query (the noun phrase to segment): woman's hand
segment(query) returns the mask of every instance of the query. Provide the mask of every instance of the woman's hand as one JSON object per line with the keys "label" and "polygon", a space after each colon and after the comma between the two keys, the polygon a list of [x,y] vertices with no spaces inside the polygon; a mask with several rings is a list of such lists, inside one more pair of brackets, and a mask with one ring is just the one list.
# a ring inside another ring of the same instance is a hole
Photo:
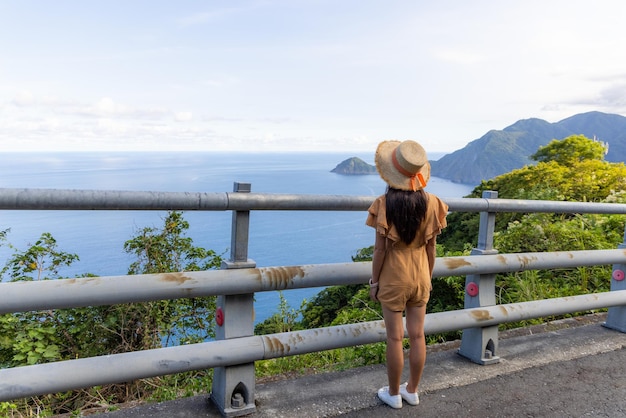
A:
{"label": "woman's hand", "polygon": [[369,292],[370,298],[374,301],[378,301],[378,299],[377,295],[379,287],[378,282],[373,282],[371,278],[370,277],[369,284],[370,287]]}
{"label": "woman's hand", "polygon": [[378,287],[372,287],[374,288],[370,288],[370,292],[369,293],[372,300],[377,302],[378,300],[377,294],[378,290]]}

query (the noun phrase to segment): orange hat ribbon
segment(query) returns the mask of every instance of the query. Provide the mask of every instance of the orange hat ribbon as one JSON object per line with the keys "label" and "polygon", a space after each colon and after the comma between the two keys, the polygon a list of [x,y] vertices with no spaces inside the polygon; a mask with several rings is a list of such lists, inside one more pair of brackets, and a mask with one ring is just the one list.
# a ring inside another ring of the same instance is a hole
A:
{"label": "orange hat ribbon", "polygon": [[417,176],[419,180],[422,187],[423,188],[427,187],[426,186],[426,182],[422,174],[423,173],[417,173]]}

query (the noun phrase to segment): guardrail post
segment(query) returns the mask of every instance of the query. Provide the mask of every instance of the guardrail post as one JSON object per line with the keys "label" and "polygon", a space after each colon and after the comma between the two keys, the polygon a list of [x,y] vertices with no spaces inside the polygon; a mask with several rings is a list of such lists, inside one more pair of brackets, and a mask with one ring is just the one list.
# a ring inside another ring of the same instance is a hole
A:
{"label": "guardrail post", "polygon": [[[256,411],[255,402],[255,377],[254,362],[238,365],[214,368],[214,372],[211,397],[223,416],[232,417],[250,414]],[[254,312],[253,308],[254,294],[247,294],[218,296],[215,316],[216,320],[216,340],[222,340],[243,337],[254,336]],[[256,263],[248,258],[248,242],[250,211],[233,211],[232,222],[230,260],[222,262],[222,269],[231,269],[252,268],[256,267]],[[234,192],[247,193],[251,191],[250,183],[236,183],[234,185]]]}
{"label": "guardrail post", "polygon": [[[498,363],[500,359],[497,355],[498,345],[498,326],[463,329],[462,338],[459,354],[478,364],[484,365]],[[464,309],[496,305],[495,274],[466,275],[465,296]],[[499,253],[493,247],[493,239],[496,212],[481,212],[477,247],[472,250],[471,255],[490,255]],[[482,197],[488,199],[496,199],[498,195],[497,191],[483,191]]]}
{"label": "guardrail post", "polygon": [[[603,326],[626,333],[626,306],[620,306],[610,307],[608,310],[607,320]],[[613,266],[611,284],[611,291],[626,290],[626,261],[625,263],[615,264]],[[618,245],[618,249],[626,249],[626,227],[625,227],[623,244]]]}

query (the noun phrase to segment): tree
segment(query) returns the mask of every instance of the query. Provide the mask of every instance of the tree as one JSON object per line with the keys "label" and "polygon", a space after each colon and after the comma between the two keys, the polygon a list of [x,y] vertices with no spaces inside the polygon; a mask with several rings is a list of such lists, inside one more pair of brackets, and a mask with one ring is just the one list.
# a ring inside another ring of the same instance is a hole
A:
{"label": "tree", "polygon": [[[53,311],[32,311],[0,316],[0,366],[14,366],[59,360],[70,354],[76,354],[73,350],[75,346],[71,333],[67,329],[61,330],[57,326],[63,319],[71,321],[75,316],[61,318]],[[56,240],[48,233],[43,233],[37,241],[22,252],[12,245],[7,244],[14,252],[0,272],[3,280],[18,281],[48,280],[62,278],[59,274],[59,269],[64,266],[69,266],[78,259],[77,255],[64,252],[59,250]],[[6,231],[2,231],[2,239],[6,240]]]}
{"label": "tree", "polygon": [[[483,191],[490,190],[498,191],[498,198],[541,200],[593,202],[605,202],[617,193],[626,190],[626,166],[622,163],[611,163],[603,160],[605,149],[603,144],[580,135],[574,135],[559,141],[555,140],[540,149],[531,157],[539,162],[535,165],[529,165],[483,182],[473,190],[469,197],[481,197]],[[438,241],[444,244],[447,249],[459,251],[467,244],[475,246],[478,232],[478,213],[451,213],[448,218],[448,225]],[[505,231],[509,225],[523,221],[524,213],[498,213],[496,220],[496,231]],[[559,222],[565,218],[551,215],[543,222]]]}
{"label": "tree", "polygon": [[[133,305],[123,316],[130,331],[135,333],[136,337],[144,341],[140,349],[159,347],[165,345],[203,341],[215,337],[212,325],[215,309],[215,296],[191,299],[165,300]],[[162,228],[146,227],[141,230],[138,235],[124,243],[125,251],[136,256],[136,260],[129,266],[129,275],[216,269],[221,265],[221,257],[214,251],[195,246],[192,239],[184,236],[190,225],[183,217],[181,212],[171,211],[164,220]]]}
{"label": "tree", "polygon": [[548,144],[539,148],[537,152],[530,157],[533,161],[544,162],[553,161],[561,165],[568,166],[586,160],[604,160],[604,156],[608,151],[607,144],[597,141],[588,139],[583,135],[574,135],[561,140],[553,140]]}
{"label": "tree", "polygon": [[[604,161],[605,144],[577,135],[553,142],[538,150],[531,158],[539,162],[482,182],[468,197],[481,197],[484,190],[496,190],[499,198],[561,201],[626,202],[626,166],[622,163],[611,163]],[[625,217],[618,215],[529,213],[497,213],[493,247],[502,253],[612,249],[622,242]],[[497,276],[497,295],[499,304],[574,295],[583,293],[608,291],[610,272],[609,265],[569,270],[547,271],[533,271]],[[478,233],[478,213],[451,213],[448,217],[448,225],[438,241],[444,244],[447,249],[460,250],[464,246],[475,246]]]}
{"label": "tree", "polygon": [[187,271],[196,271],[214,269],[220,267],[222,259],[215,251],[194,246],[192,238],[184,236],[190,225],[183,217],[181,212],[171,211],[164,220],[163,228],[146,227],[141,230],[138,235],[124,243],[124,250],[136,256],[137,260],[130,264],[128,274],[144,274]]}
{"label": "tree", "polygon": [[[29,281],[38,280],[45,280],[61,278],[59,274],[59,269],[63,267],[68,267],[75,261],[79,260],[78,255],[60,251],[58,248],[57,242],[50,233],[43,233],[36,242],[24,251],[19,251],[9,243],[9,247],[15,250],[14,254],[7,262],[0,273],[4,275],[8,273],[11,281],[16,281],[25,280]],[[6,230],[4,235],[6,238]]]}
{"label": "tree", "polygon": [[[176,343],[182,344],[204,340],[214,335],[212,323],[215,306],[215,297],[103,306],[16,313],[0,316],[0,367],[11,367],[161,347]],[[192,240],[184,235],[189,226],[180,212],[169,212],[162,228],[144,228],[139,235],[124,243],[124,249],[138,257],[129,268],[129,274],[172,272],[215,268],[221,264],[221,257],[213,251],[194,246]],[[88,407],[92,403],[120,403],[145,397],[170,384],[166,377],[108,386],[25,400],[17,408],[27,411],[31,402],[56,414],[70,412]],[[38,241],[23,251],[11,246],[14,252],[0,273],[9,280],[62,280],[61,269],[69,266],[78,259],[77,255],[59,251],[55,238],[45,232]],[[186,379],[195,382],[192,387],[211,373],[174,375],[175,385]],[[0,233],[0,243],[6,239],[6,230]]]}
{"label": "tree", "polygon": [[299,316],[307,302],[306,300],[303,300],[299,311],[298,309],[291,308],[284,296],[282,291],[278,291],[279,297],[279,312],[274,314],[261,323],[256,325],[254,331],[255,335],[263,335],[276,333],[289,332],[302,329],[301,322],[297,321]]}
{"label": "tree", "polygon": [[342,308],[346,306],[363,285],[343,285],[339,286],[331,286],[324,289],[314,297],[311,301],[306,304],[302,313],[303,319],[303,324],[304,328],[311,328],[327,326],[331,325]]}

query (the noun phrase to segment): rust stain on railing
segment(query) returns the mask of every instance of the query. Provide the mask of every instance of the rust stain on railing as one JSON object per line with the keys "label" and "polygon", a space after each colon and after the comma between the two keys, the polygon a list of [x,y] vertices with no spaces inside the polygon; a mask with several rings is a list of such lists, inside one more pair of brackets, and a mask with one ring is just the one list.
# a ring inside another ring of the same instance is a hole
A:
{"label": "rust stain on railing", "polygon": [[354,337],[359,337],[359,336],[367,331],[379,329],[380,330],[386,329],[385,328],[384,322],[380,321],[380,323],[371,322],[367,322],[359,323],[357,327],[352,329],[352,333]]}
{"label": "rust stain on railing", "polygon": [[484,321],[493,319],[493,318],[490,313],[489,310],[476,309],[471,311],[470,310],[470,315],[475,319],[478,321]]}
{"label": "rust stain on railing", "polygon": [[458,268],[466,266],[470,266],[473,265],[464,258],[460,257],[456,257],[454,258],[445,258],[443,259],[447,267],[452,270]]}
{"label": "rust stain on railing", "polygon": [[181,284],[182,284],[189,280],[192,280],[192,278],[185,275],[181,272],[177,272],[173,273],[165,273],[159,274],[159,280],[166,282]]}
{"label": "rust stain on railing", "polygon": [[272,290],[280,290],[292,287],[294,279],[304,277],[305,273],[304,269],[300,266],[291,266],[285,267],[281,266],[279,267],[271,267],[259,269],[259,279],[262,281],[267,280],[267,281]]}
{"label": "rust stain on railing", "polygon": [[520,262],[520,266],[523,267],[525,267],[531,264],[532,264],[533,261],[537,261],[539,259],[535,256],[531,257],[525,256],[517,256],[518,261]]}
{"label": "rust stain on railing", "polygon": [[102,281],[100,277],[87,277],[85,278],[71,278],[60,280],[57,281],[60,286],[61,286],[70,285],[68,286],[77,285],[94,284],[98,284]]}
{"label": "rust stain on railing", "polygon": [[279,338],[275,337],[271,337],[263,336],[264,345],[270,353],[274,356],[277,354],[284,355],[291,351],[291,347],[283,343]]}
{"label": "rust stain on railing", "polygon": [[284,356],[295,355],[309,352],[306,347],[315,342],[323,341],[329,339],[339,339],[344,341],[347,336],[352,342],[354,338],[359,338],[365,335],[373,329],[381,327],[377,323],[367,322],[354,324],[346,326],[337,326],[325,328],[289,332],[278,334],[261,336],[265,352],[264,358],[274,358]]}

